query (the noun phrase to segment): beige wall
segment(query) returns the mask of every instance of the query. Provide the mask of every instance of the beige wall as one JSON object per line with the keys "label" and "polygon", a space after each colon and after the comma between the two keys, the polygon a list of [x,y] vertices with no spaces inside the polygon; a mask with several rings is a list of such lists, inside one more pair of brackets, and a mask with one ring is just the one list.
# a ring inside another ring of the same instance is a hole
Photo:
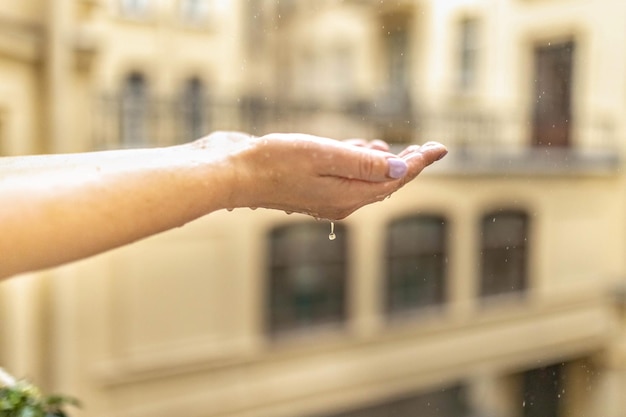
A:
{"label": "beige wall", "polygon": [[[514,168],[489,166],[490,159],[477,159],[469,166],[452,141],[450,156],[389,200],[364,209],[344,221],[349,235],[348,318],[345,327],[273,341],[264,329],[268,234],[275,226],[309,220],[303,216],[260,210],[221,211],[177,230],[79,263],[2,283],[0,287],[0,363],[18,375],[29,376],[47,388],[80,396],[87,407],[76,415],[126,417],[162,415],[256,417],[324,415],[467,382],[473,404],[504,417],[519,416],[520,372],[542,365],[571,360],[568,376],[575,395],[567,396],[567,416],[622,417],[626,411],[622,393],[626,386],[626,327],[617,289],[625,274],[626,197],[621,166],[597,165],[583,169],[561,163],[532,169],[513,157]],[[325,97],[346,88],[346,97],[377,99],[385,73],[377,2],[320,2],[300,10],[268,35],[267,53],[248,58],[244,41],[244,1],[232,1],[204,26],[191,28],[179,22],[174,0],[159,2],[146,19],[134,20],[121,15],[116,2],[62,1],[67,12],[59,32],[95,42],[85,50],[61,43],[56,70],[40,57],[45,44],[31,33],[18,50],[3,48],[8,35],[0,28],[0,152],[14,155],[54,149],[85,150],[93,148],[92,101],[103,94],[119,92],[121,81],[131,71],[143,71],[155,96],[173,98],[183,79],[196,74],[221,98],[234,101],[249,91],[275,98],[276,68],[286,61],[290,98]],[[625,35],[620,19],[626,7],[620,1],[422,1],[402,1],[395,13],[409,13],[413,22],[411,96],[428,111],[478,109],[522,121],[502,140],[525,152],[531,100],[532,45],[574,35],[577,41],[575,83],[576,147],[585,157],[602,136],[596,132],[608,126],[617,149],[622,150],[626,54],[616,47]],[[450,226],[447,302],[443,307],[392,321],[385,317],[381,290],[385,271],[385,232],[390,220],[412,213],[444,214]],[[530,217],[529,290],[523,299],[503,297],[484,304],[478,298],[481,216],[501,208],[524,209]],[[455,88],[455,24],[466,15],[484,20],[477,89],[461,96]],[[339,137],[378,135],[377,126],[321,113],[296,129]],[[0,5],[0,15],[48,26],[41,1]],[[335,82],[334,50],[347,45],[353,47],[349,63],[355,71],[350,88]],[[47,108],[53,80],[62,81],[66,113],[56,113]],[[446,141],[445,131],[423,127],[430,138]],[[282,58],[269,52],[276,46],[292,45]],[[310,92],[309,74],[321,87]],[[54,134],[46,127],[55,120],[60,127]],[[49,142],[64,132],[58,149]],[[237,116],[217,123],[237,125]],[[492,150],[511,149],[494,142]]]}

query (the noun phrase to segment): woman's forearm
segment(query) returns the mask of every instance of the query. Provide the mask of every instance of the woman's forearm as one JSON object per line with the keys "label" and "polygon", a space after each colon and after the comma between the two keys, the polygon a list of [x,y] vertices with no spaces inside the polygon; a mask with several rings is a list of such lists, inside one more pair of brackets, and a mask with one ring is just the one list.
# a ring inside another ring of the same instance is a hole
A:
{"label": "woman's forearm", "polygon": [[64,155],[52,155],[0,158],[0,279],[19,273],[50,267],[96,254],[181,225],[219,209],[242,207],[262,207],[308,214],[319,218],[340,219],[363,206],[383,199],[417,176],[424,168],[445,155],[445,147],[435,143],[410,147],[398,155],[390,154],[380,142],[356,145],[311,136],[275,134],[258,138],[235,132],[218,132],[189,144],[165,148],[125,150]]}
{"label": "woman's forearm", "polygon": [[226,162],[217,160],[208,163],[197,150],[187,146],[159,149],[125,150],[87,154],[40,156],[0,160],[0,222],[2,229],[0,236],[0,278],[28,270],[41,269],[92,255],[186,223],[204,214],[223,208],[228,202],[231,177],[228,169],[221,169]]}

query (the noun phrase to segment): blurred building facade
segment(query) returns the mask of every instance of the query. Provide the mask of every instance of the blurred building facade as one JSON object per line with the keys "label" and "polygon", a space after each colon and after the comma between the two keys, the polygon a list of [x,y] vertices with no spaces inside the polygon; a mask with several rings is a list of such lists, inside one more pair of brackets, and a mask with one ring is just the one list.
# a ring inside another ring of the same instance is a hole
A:
{"label": "blurred building facade", "polygon": [[276,131],[296,131],[338,137],[383,138],[399,147],[434,139],[449,146],[449,156],[387,201],[364,209],[334,226],[338,239],[328,241],[329,223],[267,210],[218,212],[185,227],[85,261],[5,282],[0,287],[0,364],[53,390],[78,395],[87,406],[77,416],[315,417],[447,416],[462,417],[626,416],[626,258],[626,185],[621,163],[626,142],[626,28],[626,4],[617,0],[400,0],[383,2],[371,0],[161,0],[33,0],[0,4],[0,154],[50,153],[178,144],[219,129],[235,129],[260,134]]}

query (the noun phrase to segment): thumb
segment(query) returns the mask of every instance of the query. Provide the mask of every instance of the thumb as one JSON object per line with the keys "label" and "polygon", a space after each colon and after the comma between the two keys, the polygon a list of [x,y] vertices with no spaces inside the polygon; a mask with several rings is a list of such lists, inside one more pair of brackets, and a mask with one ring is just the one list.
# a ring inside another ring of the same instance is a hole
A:
{"label": "thumb", "polygon": [[411,146],[399,154],[408,165],[408,173],[403,177],[403,181],[409,181],[419,174],[423,169],[446,156],[448,150],[442,144],[435,142],[428,142],[422,146],[416,145]]}

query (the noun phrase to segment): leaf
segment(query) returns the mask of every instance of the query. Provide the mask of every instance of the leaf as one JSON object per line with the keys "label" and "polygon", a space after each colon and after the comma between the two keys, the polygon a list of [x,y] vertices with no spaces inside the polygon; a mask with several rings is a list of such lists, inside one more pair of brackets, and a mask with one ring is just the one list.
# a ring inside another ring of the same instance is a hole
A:
{"label": "leaf", "polygon": [[22,408],[16,413],[16,417],[40,417],[43,415],[42,411],[37,408],[33,406],[26,406]]}
{"label": "leaf", "polygon": [[[5,397],[0,397],[0,411],[7,410],[12,410],[13,408],[13,404]],[[2,414],[0,414],[0,417],[2,417]],[[0,393],[1,396],[3,394],[1,393]]]}
{"label": "leaf", "polygon": [[81,405],[79,400],[73,397],[60,395],[51,395],[46,398],[45,403],[48,406],[57,408],[65,404],[72,405],[76,407],[80,407]]}

